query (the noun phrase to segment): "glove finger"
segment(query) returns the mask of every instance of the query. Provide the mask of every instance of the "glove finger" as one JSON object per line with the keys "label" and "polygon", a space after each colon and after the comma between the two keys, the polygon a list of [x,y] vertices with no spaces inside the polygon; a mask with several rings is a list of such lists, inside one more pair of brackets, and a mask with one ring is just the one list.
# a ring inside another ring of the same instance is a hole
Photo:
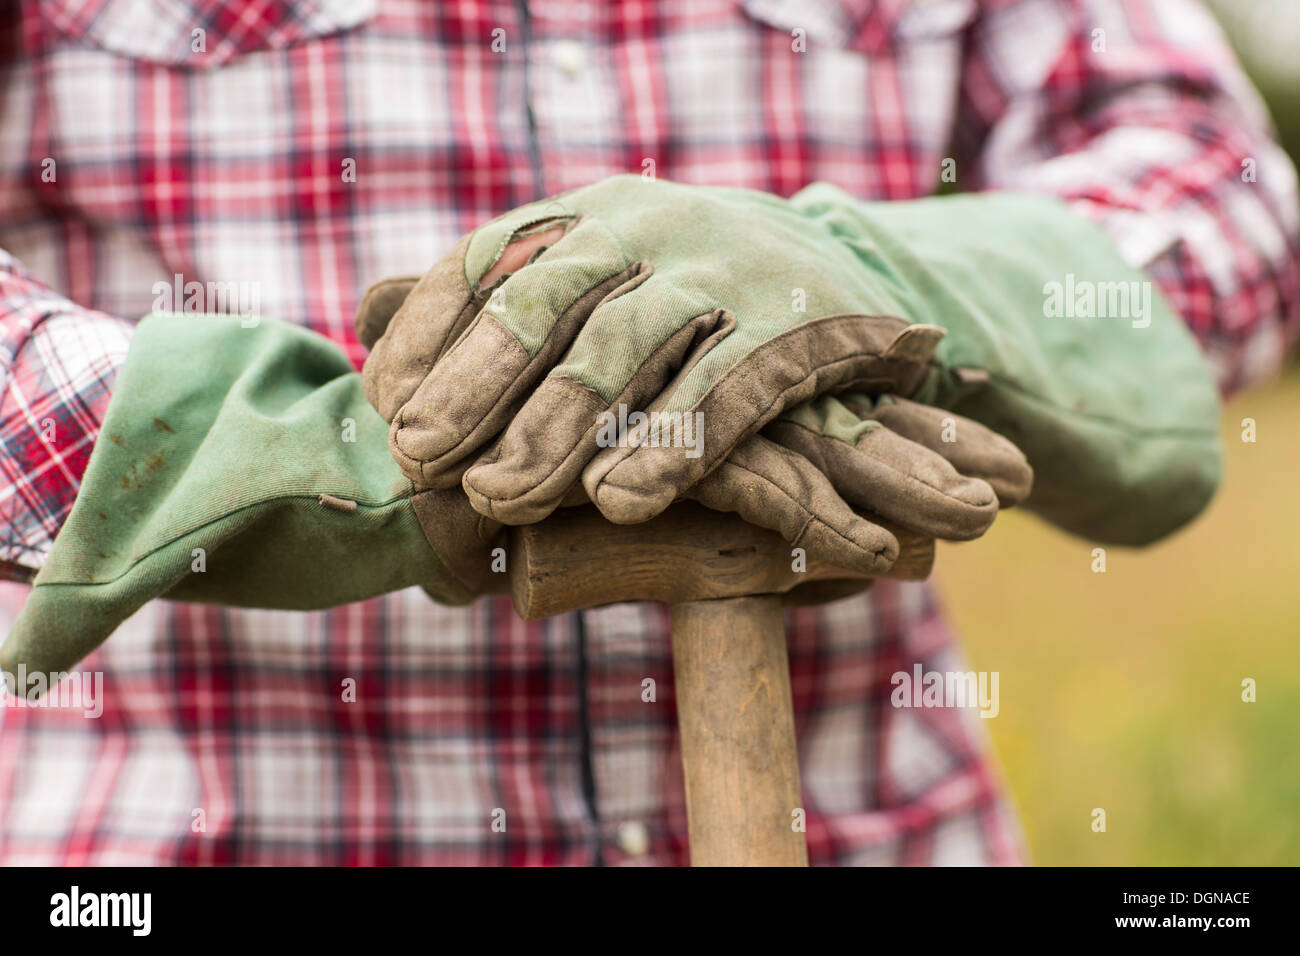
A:
{"label": "glove finger", "polygon": [[715,510],[735,512],[750,523],[776,531],[793,547],[803,548],[811,560],[875,577],[887,573],[899,555],[899,540],[888,530],[853,511],[827,479],[809,460],[760,436],[754,436],[741,445],[716,469],[688,491],[687,496]]}
{"label": "glove finger", "polygon": [[722,461],[736,446],[784,411],[832,390],[854,388],[869,391],[914,390],[929,370],[929,360],[944,331],[934,326],[908,325],[900,319],[854,315],[817,319],[770,338],[771,328],[762,321],[741,326],[718,347],[682,372],[655,404],[663,412],[692,416],[704,428],[698,456],[684,456],[680,448],[634,444],[602,450],[584,471],[583,480],[591,499],[612,522],[633,523],[653,517]]}
{"label": "glove finger", "polygon": [[896,433],[943,456],[963,475],[982,479],[992,486],[1003,509],[1025,501],[1032,489],[1033,471],[1024,454],[1014,443],[978,422],[951,412],[895,396],[888,396],[875,400],[861,395],[844,397],[844,402],[864,417],[878,421]]}
{"label": "glove finger", "polygon": [[[734,327],[729,313],[709,309],[708,299],[651,276],[638,287],[608,298],[596,308],[564,357],[514,415],[497,442],[466,472],[463,487],[477,511],[510,524],[532,523],[547,516],[578,483],[583,469],[603,447],[639,440],[634,429],[644,409],[651,409],[669,381],[698,359]],[[646,440],[675,442],[674,454],[694,454],[700,437],[694,428],[695,418],[678,419],[648,434]]]}
{"label": "glove finger", "polygon": [[393,316],[419,281],[421,275],[388,277],[371,285],[363,296],[355,317],[355,327],[358,339],[368,351],[374,344],[385,332]]}
{"label": "glove finger", "polygon": [[[999,504],[992,488],[982,479],[961,474],[942,456],[872,420],[859,420],[834,398],[826,396],[771,423],[763,432],[769,439],[804,456],[825,474],[835,489],[851,505],[928,536],[950,540],[968,540],[982,535],[995,519]],[[847,417],[855,422],[849,430],[842,423]]]}
{"label": "glove finger", "polygon": [[[594,220],[584,220],[529,265],[504,280],[458,336],[431,361],[427,358],[414,372],[420,378],[409,399],[393,410],[390,447],[406,475],[425,486],[439,487],[455,484],[455,468],[490,442],[513,417],[539,379],[551,369],[600,301],[635,288],[650,272],[645,262],[627,263],[612,236]],[[404,322],[416,296],[414,291],[391,322],[390,336]],[[390,338],[385,334],[372,356]]]}

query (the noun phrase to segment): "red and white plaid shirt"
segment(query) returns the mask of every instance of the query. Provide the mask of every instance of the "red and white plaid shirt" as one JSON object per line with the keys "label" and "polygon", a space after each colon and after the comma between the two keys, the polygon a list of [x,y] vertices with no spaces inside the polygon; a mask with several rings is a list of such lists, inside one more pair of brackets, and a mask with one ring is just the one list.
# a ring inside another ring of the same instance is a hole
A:
{"label": "red and white plaid shirt", "polygon": [[[1295,337],[1300,294],[1294,170],[1269,137],[1267,118],[1209,17],[1190,0],[626,0],[428,3],[423,0],[19,0],[0,13],[0,258],[0,564],[16,580],[40,566],[76,492],[135,319],[152,308],[155,282],[258,282],[261,312],[315,328],[362,361],[351,314],[367,283],[386,274],[424,272],[461,233],[515,205],[624,171],[789,194],[813,180],[828,180],[863,198],[905,200],[933,193],[947,169],[963,189],[1013,188],[1058,193],[1104,223],[1129,259],[1149,269],[1215,359],[1225,389],[1267,373]],[[77,710],[0,707],[0,862],[57,864],[684,863],[687,851],[666,612],[656,605],[623,605],[526,625],[502,598],[450,610],[414,590],[315,614],[150,604],[83,665],[103,674],[101,717]],[[891,708],[892,673],[964,669],[928,586],[882,581],[867,596],[789,614],[790,654],[811,858],[817,863],[1006,863],[1022,860],[1021,842],[972,710]],[[0,585],[0,623],[13,620],[27,588]],[[357,702],[341,701],[343,678],[356,679]],[[642,701],[644,678],[657,682],[656,701]]]}

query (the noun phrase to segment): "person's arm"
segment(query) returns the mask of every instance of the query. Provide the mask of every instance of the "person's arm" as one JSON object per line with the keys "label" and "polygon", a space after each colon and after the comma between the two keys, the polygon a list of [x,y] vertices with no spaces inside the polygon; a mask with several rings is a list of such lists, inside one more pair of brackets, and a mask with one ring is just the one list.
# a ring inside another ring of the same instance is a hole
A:
{"label": "person's arm", "polygon": [[17,619],[0,647],[0,676],[29,698],[56,681],[41,677],[66,672],[110,635],[118,624],[152,599],[296,610],[333,607],[418,584],[443,603],[464,603],[493,586],[490,546],[499,527],[473,512],[460,489],[415,491],[387,452],[387,427],[363,396],[360,378],[338,346],[319,334],[270,318],[250,328],[228,315],[148,315],[136,327],[77,495]]}
{"label": "person's arm", "polygon": [[44,564],[56,535],[71,510],[130,341],[131,323],[78,305],[45,286],[8,253],[0,251],[0,580],[29,581]]}
{"label": "person's arm", "polygon": [[1147,271],[1205,348],[1224,393],[1274,372],[1300,333],[1300,263],[1295,169],[1271,136],[1267,114],[1209,13],[1195,0],[1133,0],[1120,4],[1081,0],[1025,0],[988,5],[970,38],[958,115],[957,183],[964,188],[1046,192],[1067,200],[1075,210],[1101,223],[1130,264]]}
{"label": "person's arm", "polygon": [[[463,484],[479,512],[513,524],[536,520],[563,501],[579,478],[588,497],[615,523],[643,521],[704,480],[746,439],[811,398],[844,392],[892,393],[966,417],[1011,440],[1034,468],[1034,489],[1025,506],[1067,531],[1104,543],[1146,545],[1180,528],[1204,509],[1222,474],[1215,381],[1223,391],[1277,367],[1298,327],[1295,170],[1269,138],[1262,109],[1208,17],[1188,0],[1151,0],[1119,8],[1077,0],[1001,0],[984,4],[967,40],[954,137],[962,148],[958,179],[970,195],[867,203],[827,183],[812,184],[787,200],[756,192],[617,177],[521,207],[475,229],[419,282],[374,343],[366,364],[367,394],[392,425],[392,451],[413,481]],[[693,458],[634,437],[609,448],[594,424],[624,405],[699,418],[702,452]],[[491,287],[475,288],[515,239],[562,224],[562,237]]]}

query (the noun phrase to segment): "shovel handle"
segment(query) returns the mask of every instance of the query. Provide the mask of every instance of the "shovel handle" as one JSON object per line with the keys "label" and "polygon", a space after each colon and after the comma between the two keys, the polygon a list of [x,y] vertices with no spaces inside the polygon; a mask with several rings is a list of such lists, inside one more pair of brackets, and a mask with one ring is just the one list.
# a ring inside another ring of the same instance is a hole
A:
{"label": "shovel handle", "polygon": [[772,595],[681,602],[672,606],[671,617],[676,694],[688,820],[690,855],[692,866],[808,866],[789,671],[781,601]]}
{"label": "shovel handle", "polygon": [[[507,565],[510,589],[517,611],[526,620],[623,601],[658,601],[670,604],[676,694],[692,866],[807,866],[792,697],[781,598],[800,584],[866,577],[810,561],[797,571],[789,547],[777,534],[692,503],[679,503],[648,523],[627,526],[610,524],[591,507],[560,510],[540,524],[512,528]],[[906,579],[924,579],[933,564],[933,541],[892,528],[900,541],[900,556],[888,576]]]}
{"label": "shovel handle", "polygon": [[[809,583],[867,581],[869,576],[806,559],[806,566],[796,570],[790,545],[774,532],[748,524],[735,515],[711,510],[692,502],[679,502],[650,521],[629,525],[610,524],[592,505],[558,510],[543,522],[510,528],[507,586],[522,619],[535,620],[571,611],[630,601],[651,601],[673,604],[685,601],[786,593]],[[885,577],[919,581],[929,576],[934,560],[934,540],[886,524],[899,541],[901,553]]]}

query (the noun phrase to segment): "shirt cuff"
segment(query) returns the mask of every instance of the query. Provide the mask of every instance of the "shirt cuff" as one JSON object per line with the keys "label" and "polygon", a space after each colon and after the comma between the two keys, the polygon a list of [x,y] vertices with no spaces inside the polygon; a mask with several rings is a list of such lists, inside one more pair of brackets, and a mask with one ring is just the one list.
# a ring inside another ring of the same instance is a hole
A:
{"label": "shirt cuff", "polygon": [[131,323],[67,303],[69,310],[48,314],[35,321],[14,357],[0,395],[0,579],[29,581],[43,565],[59,530],[70,511],[101,426],[114,383],[127,355],[132,329]]}

